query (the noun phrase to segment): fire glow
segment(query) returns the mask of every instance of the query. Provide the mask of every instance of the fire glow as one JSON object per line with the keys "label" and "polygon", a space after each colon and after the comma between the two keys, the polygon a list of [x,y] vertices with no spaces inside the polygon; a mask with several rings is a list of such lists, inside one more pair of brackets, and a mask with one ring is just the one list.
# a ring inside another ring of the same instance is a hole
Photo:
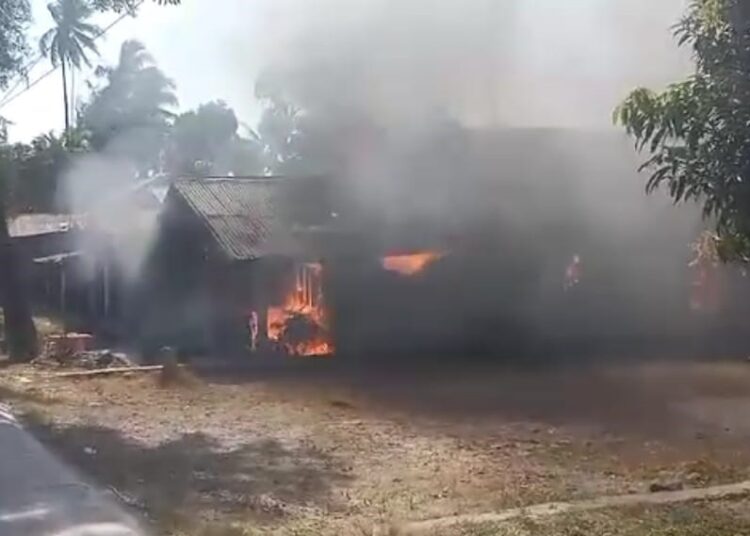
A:
{"label": "fire glow", "polygon": [[382,265],[385,270],[397,273],[406,276],[413,276],[423,272],[428,267],[445,256],[443,253],[435,252],[421,252],[413,254],[387,256],[382,259]]}
{"label": "fire glow", "polygon": [[313,263],[300,266],[296,272],[295,288],[286,297],[282,305],[268,308],[268,338],[280,345],[287,354],[295,356],[331,356],[334,352],[334,346],[330,338],[328,317],[324,304],[322,288],[322,265]]}

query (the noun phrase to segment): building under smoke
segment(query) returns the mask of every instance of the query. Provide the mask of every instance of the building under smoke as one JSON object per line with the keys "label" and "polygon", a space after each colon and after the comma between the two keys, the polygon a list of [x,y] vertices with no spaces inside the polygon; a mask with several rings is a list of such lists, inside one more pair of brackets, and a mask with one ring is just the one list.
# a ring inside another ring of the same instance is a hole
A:
{"label": "building under smoke", "polygon": [[201,354],[338,355],[350,359],[414,358],[457,355],[502,358],[532,355],[633,354],[698,347],[697,342],[744,345],[743,331],[729,321],[746,317],[747,282],[736,269],[695,262],[690,246],[704,226],[695,207],[674,208],[665,198],[645,196],[631,145],[616,133],[539,129],[471,130],[449,123],[407,141],[364,123],[320,141],[343,157],[326,161],[326,176],[160,180],[168,190],[163,203],[142,203],[144,187],[105,197],[107,203],[74,218],[75,228],[44,230],[31,236],[17,225],[10,226],[29,266],[28,275],[38,303],[76,321],[68,327],[107,333],[125,344],[156,350],[166,345]]}
{"label": "building under smoke", "polygon": [[316,178],[287,179],[276,177],[251,178],[215,178],[175,180],[167,194],[156,239],[142,276],[141,297],[134,315],[138,317],[138,335],[146,345],[155,348],[169,344],[191,352],[232,354],[261,351],[281,351],[294,355],[329,355],[333,349],[327,344],[327,328],[322,299],[322,267],[314,254],[297,235],[297,230],[321,224],[332,217],[321,199],[323,184]]}
{"label": "building under smoke", "polygon": [[[466,131],[459,128],[394,156],[386,143],[368,145],[369,158],[382,157],[378,184],[365,185],[346,173],[323,178],[198,179],[174,182],[169,192],[144,279],[144,290],[138,303],[139,335],[152,346],[173,345],[207,353],[264,352],[295,355],[336,354],[352,358],[427,357],[457,355],[499,358],[533,355],[640,354],[656,351],[695,349],[698,342],[743,342],[740,332],[727,324],[728,319],[742,316],[747,282],[730,268],[725,269],[722,305],[710,314],[691,307],[693,277],[690,244],[703,227],[696,211],[644,196],[629,147],[619,136],[555,130]],[[572,258],[579,257],[574,286],[565,283]]]}

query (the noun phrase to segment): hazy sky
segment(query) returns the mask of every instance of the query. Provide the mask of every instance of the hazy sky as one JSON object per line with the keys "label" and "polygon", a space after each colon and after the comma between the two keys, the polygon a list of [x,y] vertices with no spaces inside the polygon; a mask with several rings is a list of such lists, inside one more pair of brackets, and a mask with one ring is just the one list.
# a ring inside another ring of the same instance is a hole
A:
{"label": "hazy sky", "polygon": [[[241,59],[246,70],[247,84],[237,83],[241,78],[232,59],[237,37],[248,32],[257,33],[261,18],[253,7],[253,0],[184,0],[182,7],[159,7],[147,1],[137,19],[127,18],[114,27],[99,43],[101,55],[97,63],[116,63],[121,43],[128,39],[137,39],[144,43],[165,73],[177,82],[181,108],[186,109],[208,100],[223,99],[231,103],[243,117],[251,121],[256,113],[251,80],[255,78],[260,55],[245,48]],[[33,88],[0,112],[16,124],[10,128],[13,139],[27,139],[41,132],[61,129],[63,122],[61,84],[59,72]],[[31,0],[36,21],[32,31],[32,43],[52,24],[46,9],[47,0]],[[112,13],[99,17],[98,24],[105,26],[116,18]],[[46,61],[32,73],[32,80],[50,67]]]}
{"label": "hazy sky", "polygon": [[[437,104],[451,107],[458,102],[470,123],[499,122],[506,124],[607,126],[612,105],[636,84],[661,85],[681,75],[687,68],[686,58],[676,51],[668,31],[684,6],[685,0],[184,0],[180,7],[157,7],[147,0],[138,19],[124,19],[100,43],[101,63],[115,63],[121,41],[136,38],[144,43],[165,73],[176,81],[182,110],[217,98],[227,101],[246,122],[256,121],[259,108],[253,93],[256,76],[267,65],[282,68],[290,80],[298,82],[312,70],[319,92],[353,92],[365,85],[382,85],[372,90],[388,106],[397,99],[414,100],[430,93],[446,100]],[[15,124],[11,129],[12,139],[25,140],[41,132],[60,129],[63,121],[60,77],[58,72],[0,111]],[[36,22],[31,34],[34,42],[51,24],[44,0],[32,0]],[[487,56],[498,66],[498,76],[486,72]],[[116,18],[111,13],[98,20],[102,27]],[[31,76],[32,80],[49,67],[45,61]],[[319,65],[330,71],[315,71]]]}

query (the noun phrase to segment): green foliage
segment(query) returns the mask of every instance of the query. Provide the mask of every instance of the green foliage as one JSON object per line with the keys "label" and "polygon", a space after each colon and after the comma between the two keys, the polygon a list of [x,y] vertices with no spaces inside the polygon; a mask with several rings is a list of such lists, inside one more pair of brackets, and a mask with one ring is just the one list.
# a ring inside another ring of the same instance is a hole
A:
{"label": "green foliage", "polygon": [[300,110],[295,106],[278,97],[268,97],[266,101],[266,106],[258,126],[258,133],[263,144],[267,162],[267,166],[270,171],[277,173],[289,173],[302,158],[301,151],[303,129],[302,125],[304,117]]}
{"label": "green foliage", "polygon": [[[143,4],[144,0],[91,0],[91,7],[97,11],[112,11],[118,13],[127,12],[132,14],[136,13],[138,8]],[[181,0],[152,0],[159,5],[181,5]]]}
{"label": "green foliage", "polygon": [[13,77],[22,71],[22,62],[27,52],[26,31],[31,19],[30,6],[28,0],[1,0],[0,5],[0,88],[5,88]]}
{"label": "green foliage", "polygon": [[87,22],[94,12],[84,0],[57,0],[54,4],[49,4],[48,9],[53,19],[55,26],[43,34],[39,44],[42,54],[50,58],[53,66],[57,66],[64,62],[79,69],[82,64],[91,66],[88,53],[98,54],[95,38],[101,33],[101,29]]}
{"label": "green foliage", "polygon": [[174,83],[156,66],[153,59],[142,44],[136,41],[126,41],[122,46],[118,64],[114,67],[101,67],[96,71],[102,85],[93,88],[92,98],[81,110],[81,126],[90,132],[93,150],[106,150],[112,154],[129,158],[140,165],[141,171],[145,172],[158,166],[159,156],[169,131],[173,114],[171,110],[177,105]]}
{"label": "green foliage", "polygon": [[62,206],[57,196],[59,181],[72,162],[74,155],[87,150],[88,145],[85,136],[80,131],[74,131],[65,137],[59,137],[51,133],[38,136],[30,144],[20,143],[0,148],[0,172],[5,179],[7,190],[7,206],[10,213],[47,212],[65,211],[66,207]]}
{"label": "green foliage", "polygon": [[260,160],[260,145],[253,139],[242,139],[238,133],[239,123],[233,110],[221,101],[202,105],[196,110],[182,114],[175,120],[166,152],[166,169],[176,175],[196,176],[210,174],[254,174],[262,171]]}
{"label": "green foliage", "polygon": [[8,127],[10,123],[8,120],[1,116],[0,117],[0,146],[8,142]]}
{"label": "green foliage", "polygon": [[642,88],[637,89],[615,110],[615,121],[623,125],[636,142],[636,149],[649,154],[641,169],[650,172],[647,189],[650,193],[664,186],[676,202],[699,202],[703,204],[704,215],[715,223],[722,242],[720,250],[725,259],[745,259],[750,250],[746,247],[750,241],[750,122],[750,37],[747,15],[740,0],[693,0],[686,15],[675,27],[675,35],[680,45],[692,47],[696,64],[696,72],[686,80],[673,84],[661,93]]}
{"label": "green foliage", "polygon": [[99,54],[94,40],[100,35],[101,31],[98,27],[86,21],[94,14],[90,5],[84,0],[57,0],[47,6],[55,25],[43,35],[40,41],[40,49],[43,55],[49,57],[54,67],[61,66],[64,106],[65,128],[66,133],[70,130],[70,107],[68,91],[67,68],[79,69],[82,63],[91,66],[87,53]]}

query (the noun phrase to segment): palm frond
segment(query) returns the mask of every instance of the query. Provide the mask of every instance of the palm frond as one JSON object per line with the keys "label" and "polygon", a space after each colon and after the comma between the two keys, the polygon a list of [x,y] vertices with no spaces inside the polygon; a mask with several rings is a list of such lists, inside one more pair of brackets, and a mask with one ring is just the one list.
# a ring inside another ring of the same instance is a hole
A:
{"label": "palm frond", "polygon": [[118,69],[134,71],[143,69],[147,65],[155,63],[152,57],[146,50],[144,45],[138,41],[132,40],[128,40],[123,43],[120,54]]}
{"label": "palm frond", "polygon": [[85,48],[97,55],[99,54],[98,48],[93,37],[79,31],[74,31],[72,40],[84,48]]}
{"label": "palm frond", "polygon": [[59,26],[62,20],[62,15],[59,3],[57,4],[52,3],[48,4],[47,8],[55,24]]}
{"label": "palm frond", "polygon": [[55,36],[55,29],[50,29],[44,33],[40,39],[39,44],[39,49],[40,53],[44,56],[49,56],[50,52],[51,43]]}
{"label": "palm frond", "polygon": [[86,22],[93,12],[89,4],[83,0],[57,0],[47,6],[55,24],[53,28],[44,33],[39,44],[41,52],[49,58],[54,68],[67,61],[73,68],[80,68],[82,64],[91,65],[88,52],[99,54],[95,41],[101,31],[96,25]]}
{"label": "palm frond", "polygon": [[95,38],[101,34],[103,30],[99,26],[81,21],[76,24],[76,30],[93,38]]}
{"label": "palm frond", "polygon": [[61,63],[60,42],[60,38],[57,32],[54,36],[50,45],[50,60],[53,66],[57,67]]}
{"label": "palm frond", "polygon": [[[77,67],[75,68],[80,68],[82,62],[89,67],[92,65],[87,55],[80,42],[75,39],[71,41],[71,47],[75,52],[75,57],[78,62],[73,64]],[[71,58],[73,55],[71,53]]]}

